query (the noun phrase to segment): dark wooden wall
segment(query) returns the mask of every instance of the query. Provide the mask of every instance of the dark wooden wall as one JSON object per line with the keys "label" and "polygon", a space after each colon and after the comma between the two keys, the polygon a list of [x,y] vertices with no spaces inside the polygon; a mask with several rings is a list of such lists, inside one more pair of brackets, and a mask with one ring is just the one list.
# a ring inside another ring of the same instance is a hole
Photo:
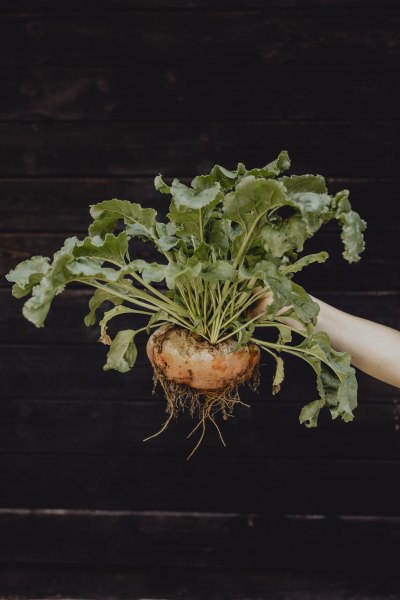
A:
{"label": "dark wooden wall", "polygon": [[[349,187],[354,205],[368,222],[367,249],[361,264],[349,266],[341,260],[337,231],[328,228],[308,246],[332,251],[328,265],[311,267],[301,280],[310,292],[344,310],[400,328],[399,231],[400,5],[393,0],[270,0],[98,0],[2,0],[0,7],[0,274],[32,254],[52,254],[69,234],[82,234],[88,225],[88,205],[113,196],[165,209],[165,198],[155,192],[151,183],[155,173],[186,178],[208,170],[216,161],[231,169],[240,160],[250,167],[264,165],[285,147],[290,153],[294,172],[319,172],[327,176],[331,190]],[[280,397],[270,397],[271,365],[265,364],[261,394],[242,393],[253,405],[224,426],[226,450],[211,430],[198,454],[187,464],[189,420],[184,418],[156,441],[141,443],[164,419],[163,397],[151,397],[151,372],[142,351],[136,370],[128,374],[103,373],[104,348],[96,345],[98,330],[87,330],[82,322],[90,294],[73,288],[57,299],[45,329],[36,330],[21,318],[20,307],[2,278],[0,323],[0,559],[3,565],[77,565],[150,569],[156,564],[165,568],[308,568],[394,565],[399,555],[400,391],[359,374],[360,402],[355,421],[348,425],[323,418],[317,431],[300,428],[297,418],[300,405],[315,398],[313,378],[305,366],[289,361],[287,379]]]}

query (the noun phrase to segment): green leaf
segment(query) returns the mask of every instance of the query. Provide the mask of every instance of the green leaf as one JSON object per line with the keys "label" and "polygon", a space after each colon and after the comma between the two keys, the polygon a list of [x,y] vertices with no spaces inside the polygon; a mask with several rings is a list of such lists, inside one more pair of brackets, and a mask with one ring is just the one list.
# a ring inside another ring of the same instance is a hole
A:
{"label": "green leaf", "polygon": [[233,327],[238,329],[237,334],[237,340],[236,344],[230,352],[234,352],[244,345],[248,343],[254,333],[255,327],[254,323],[248,323],[247,327],[243,327],[243,323],[236,321],[233,323]]}
{"label": "green leaf", "polygon": [[318,423],[318,417],[321,409],[325,404],[324,400],[319,399],[310,403],[306,405],[302,408],[300,413],[299,420],[301,424],[305,424],[309,428],[316,427]]}
{"label": "green leaf", "polygon": [[101,340],[103,339],[107,331],[108,326],[108,322],[115,317],[124,314],[129,314],[127,313],[133,314],[136,312],[134,309],[124,306],[120,304],[109,310],[104,313],[103,317],[99,323],[101,330]]}
{"label": "green leaf", "polygon": [[151,208],[143,208],[138,204],[130,202],[126,200],[112,199],[91,206],[90,213],[94,220],[88,229],[91,236],[99,235],[103,236],[107,233],[114,231],[116,225],[121,219],[127,227],[127,231],[130,236],[139,236],[145,239],[154,239],[154,228],[157,212]]}
{"label": "green leaf", "polygon": [[328,407],[333,418],[339,416],[346,422],[353,420],[353,411],[357,405],[357,383],[354,369],[351,365],[351,358],[349,354],[345,352],[339,352],[333,349],[330,344],[329,338],[326,333],[320,332],[311,336],[302,342],[296,349],[305,349],[307,354],[303,356],[313,367],[317,374],[317,385],[321,398]]}
{"label": "green leaf", "polygon": [[210,222],[209,232],[207,238],[207,243],[215,249],[217,253],[220,257],[226,257],[228,253],[230,246],[230,240],[232,239],[232,235],[233,231],[230,222],[224,219],[217,219]]}
{"label": "green leaf", "polygon": [[270,253],[273,257],[280,258],[285,254],[293,250],[299,252],[303,250],[305,240],[309,237],[306,225],[301,216],[295,214],[286,220],[276,219],[274,223],[269,223],[265,224],[261,232],[261,238],[266,252]]}
{"label": "green leaf", "polygon": [[289,206],[296,208],[300,212],[302,220],[306,226],[306,230],[309,238],[313,234],[320,228],[324,221],[324,215],[328,213],[331,201],[331,197],[326,194],[318,194],[314,192],[299,192],[290,196]]}
{"label": "green leaf", "polygon": [[[30,282],[38,279],[39,283],[32,288],[32,297],[24,304],[23,313],[26,318],[38,327],[42,327],[50,308],[52,302],[55,296],[62,292],[67,284],[75,280],[84,280],[92,283],[97,278],[111,282],[115,282],[123,276],[123,269],[106,267],[101,266],[107,261],[111,262],[122,259],[126,248],[126,234],[122,233],[117,237],[107,233],[105,239],[97,238],[86,238],[82,241],[75,237],[68,238],[61,249],[55,253],[51,265],[46,264],[46,274],[33,272],[33,263],[31,263]],[[40,261],[38,268],[43,270],[43,265]],[[88,318],[89,323],[93,318],[93,313]],[[115,296],[111,293],[111,297]]]}
{"label": "green leaf", "polygon": [[252,169],[248,171],[246,171],[246,175],[255,175],[256,177],[260,177],[269,178],[276,177],[286,170],[290,168],[291,163],[287,151],[281,151],[277,158],[273,161],[266,165],[265,167]]}
{"label": "green leaf", "polygon": [[92,326],[96,324],[96,316],[97,310],[101,307],[103,303],[108,301],[113,303],[115,305],[120,305],[123,301],[120,297],[114,296],[107,290],[97,289],[91,298],[89,302],[89,313],[85,316],[84,320],[85,326]]}
{"label": "green leaf", "polygon": [[291,297],[290,299],[293,306],[293,311],[287,316],[292,316],[305,325],[311,323],[315,323],[319,312],[319,307],[318,303],[314,302],[304,288],[292,281],[291,283],[292,289]]}
{"label": "green leaf", "polygon": [[170,262],[167,266],[165,271],[167,287],[170,289],[175,289],[176,281],[184,277],[191,279],[197,278],[199,276],[201,269],[201,263],[199,262],[193,265],[181,263]]}
{"label": "green leaf", "polygon": [[131,271],[138,271],[142,276],[143,280],[147,283],[156,282],[162,282],[165,278],[165,274],[167,265],[160,264],[155,262],[149,263],[141,259],[137,259],[137,260],[130,262],[127,266],[125,271],[128,273]]}
{"label": "green leaf", "polygon": [[50,267],[50,260],[48,257],[38,256],[33,256],[32,258],[21,262],[12,270],[6,275],[6,279],[10,282],[14,282],[12,289],[12,293],[14,297],[19,298],[23,297],[30,293],[33,287],[39,283]]}
{"label": "green leaf", "polygon": [[170,194],[170,188],[163,180],[161,174],[160,174],[155,177],[154,181],[154,185],[156,190],[159,191],[164,194]]}
{"label": "green leaf", "polygon": [[25,318],[31,322],[37,327],[42,327],[49,310],[52,302],[55,296],[62,292],[66,284],[75,278],[67,268],[74,262],[74,258],[71,252],[73,247],[80,241],[75,237],[65,239],[64,246],[55,254],[52,264],[40,281],[32,290],[32,295],[23,306],[23,314]]}
{"label": "green leaf", "polygon": [[294,273],[301,271],[304,267],[316,262],[321,263],[325,262],[329,256],[327,252],[323,251],[318,253],[307,255],[303,257],[291,264],[282,268],[281,271],[283,274]]}
{"label": "green leaf", "polygon": [[200,209],[205,207],[214,202],[216,199],[221,197],[221,187],[219,183],[216,183],[210,187],[199,190],[191,189],[177,179],[174,179],[170,189],[172,195],[174,204],[177,210],[192,209]]}
{"label": "green leaf", "polygon": [[348,198],[349,194],[348,190],[343,190],[336,195],[334,199],[334,203],[336,207],[336,211],[335,216],[342,227],[342,232],[341,237],[344,247],[343,257],[350,263],[359,261],[361,254],[365,248],[363,233],[366,228],[366,222],[362,220],[358,213],[352,210]]}
{"label": "green leaf", "polygon": [[233,252],[240,256],[242,252],[247,252],[258,243],[258,237],[261,230],[266,221],[266,217],[267,213],[276,208],[285,204],[286,200],[285,189],[283,185],[277,181],[270,179],[259,179],[251,175],[244,177],[236,187],[236,190],[227,194],[224,200],[224,214],[226,218],[232,220],[240,225],[240,233],[235,239],[233,245]]}
{"label": "green leaf", "polygon": [[209,174],[205,175],[201,175],[194,178],[191,183],[192,187],[198,190],[206,189],[212,187],[216,184],[219,184],[220,188],[226,191],[230,190],[235,185],[238,174],[238,171],[230,171],[219,165],[215,165]]}
{"label": "green leaf", "polygon": [[76,257],[85,257],[97,259],[102,263],[108,261],[121,267],[125,265],[125,261],[128,251],[128,234],[124,231],[117,236],[107,233],[103,239],[101,236],[87,237],[73,249],[73,255]]}
{"label": "green leaf", "polygon": [[275,395],[280,392],[282,381],[283,383],[284,377],[284,362],[282,358],[276,355],[275,354],[276,365],[276,369],[272,385],[272,394]]}
{"label": "green leaf", "polygon": [[304,174],[306,175],[301,175],[283,176],[280,180],[286,187],[289,198],[298,193],[307,192],[313,192],[317,194],[327,194],[327,189],[325,179],[320,175]]}
{"label": "green leaf", "polygon": [[106,372],[113,369],[123,373],[129,371],[135,364],[137,356],[137,348],[134,339],[137,332],[133,330],[123,330],[118,332],[111,345],[107,355],[107,361],[103,368]]}
{"label": "green leaf", "polygon": [[292,283],[288,278],[279,272],[277,265],[270,261],[265,260],[257,263],[251,268],[242,266],[239,270],[239,279],[253,279],[255,276],[259,281],[263,283],[267,290],[271,290],[273,294],[273,302],[267,306],[265,310],[265,317],[271,316],[273,317],[278,310],[291,303]]}
{"label": "green leaf", "polygon": [[153,314],[150,318],[147,324],[146,333],[150,334],[151,330],[151,326],[157,323],[167,322],[171,322],[171,318],[169,314],[165,311],[161,310],[156,313]]}
{"label": "green leaf", "polygon": [[218,260],[208,265],[208,266],[200,272],[200,276],[207,281],[214,281],[218,280],[223,281],[235,281],[238,275],[237,271],[232,264],[226,261]]}
{"label": "green leaf", "polygon": [[168,215],[169,220],[176,226],[176,236],[185,239],[194,237],[198,242],[204,241],[206,227],[213,213],[215,206],[221,201],[223,194],[220,189],[220,185],[217,183],[211,187],[199,191],[189,188],[175,179],[171,187],[171,192],[173,196]]}

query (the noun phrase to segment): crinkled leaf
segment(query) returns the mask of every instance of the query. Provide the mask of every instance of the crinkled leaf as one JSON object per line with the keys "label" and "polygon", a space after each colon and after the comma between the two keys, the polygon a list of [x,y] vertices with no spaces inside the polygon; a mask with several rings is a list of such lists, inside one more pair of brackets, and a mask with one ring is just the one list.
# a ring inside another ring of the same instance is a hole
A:
{"label": "crinkled leaf", "polygon": [[261,232],[261,238],[266,252],[270,253],[273,257],[280,258],[289,251],[294,250],[300,253],[303,249],[305,241],[309,236],[306,224],[300,215],[296,214],[285,220],[278,218],[272,223],[266,223]]}
{"label": "crinkled leaf", "polygon": [[293,316],[297,317],[303,324],[312,323],[316,321],[319,311],[319,305],[315,302],[312,299],[306,291],[299,285],[291,281],[292,290],[291,297],[291,303],[293,306]]}
{"label": "crinkled leaf", "polygon": [[165,278],[165,273],[167,265],[160,264],[155,262],[149,263],[141,259],[137,259],[129,263],[126,268],[126,272],[128,273],[132,270],[141,273],[143,279],[146,283],[157,282],[162,282]]}
{"label": "crinkled leaf", "polygon": [[235,184],[238,175],[238,171],[230,171],[219,165],[215,165],[212,169],[210,173],[206,175],[201,175],[194,178],[191,183],[192,187],[198,190],[202,190],[214,186],[217,182],[223,190],[226,191],[230,190]]}
{"label": "crinkled leaf", "polygon": [[122,330],[117,333],[111,345],[107,355],[107,361],[103,368],[106,372],[113,369],[123,373],[128,371],[133,367],[137,357],[137,348],[134,339],[137,331],[132,330]]}
{"label": "crinkled leaf", "polygon": [[209,187],[198,190],[193,189],[187,186],[176,179],[174,179],[170,189],[175,207],[179,210],[186,209],[202,209],[215,201],[219,197],[221,197],[221,188],[219,183],[216,183]]}
{"label": "crinkled leaf", "polygon": [[274,316],[276,312],[289,303],[291,298],[292,285],[290,280],[279,272],[277,265],[270,261],[263,260],[257,263],[251,268],[242,267],[238,270],[240,279],[251,279],[255,277],[263,283],[267,290],[271,290],[273,294],[273,301],[265,308],[265,317]]}
{"label": "crinkled leaf", "polygon": [[151,330],[151,326],[157,323],[164,322],[170,322],[171,318],[169,314],[165,311],[164,310],[160,310],[152,315],[149,320],[147,324],[146,333],[150,334]]}
{"label": "crinkled leaf", "polygon": [[276,365],[276,370],[273,378],[272,389],[272,394],[275,395],[280,392],[282,381],[283,383],[284,377],[284,363],[283,359],[279,356],[275,355]]}
{"label": "crinkled leaf", "polygon": [[169,194],[170,192],[170,188],[163,180],[161,174],[160,174],[155,177],[154,181],[154,185],[156,190],[159,191],[164,194]]}
{"label": "crinkled leaf", "polygon": [[282,268],[281,272],[285,274],[291,273],[295,273],[301,271],[304,267],[316,262],[321,263],[325,262],[329,256],[327,252],[323,251],[318,253],[307,255],[303,257],[291,264]]}
{"label": "crinkled leaf", "polygon": [[269,178],[276,177],[282,173],[290,168],[291,163],[287,151],[281,151],[277,158],[273,161],[267,164],[265,167],[252,169],[248,171],[246,171],[246,175],[255,175],[256,177],[260,177]]}
{"label": "crinkled leaf", "polygon": [[224,219],[217,219],[210,222],[210,226],[208,235],[207,240],[208,244],[217,250],[218,255],[222,257],[226,257],[228,253],[230,246],[230,241],[232,238],[233,231],[230,222]]}
{"label": "crinkled leaf", "polygon": [[169,220],[176,226],[176,236],[185,238],[193,236],[199,241],[203,241],[206,227],[216,205],[221,201],[223,194],[220,189],[218,182],[211,187],[199,191],[189,188],[175,179],[170,189],[173,196],[168,215]]}
{"label": "crinkled leaf", "polygon": [[[31,298],[24,304],[23,313],[26,318],[38,327],[42,327],[54,297],[63,291],[66,285],[74,280],[93,281],[97,278],[110,282],[116,282],[123,276],[123,268],[103,266],[103,263],[122,259],[126,248],[126,235],[123,231],[118,237],[108,233],[105,238],[86,238],[81,241],[77,237],[68,238],[61,249],[55,253],[51,264],[44,274],[39,273],[40,279],[39,283],[33,287]],[[30,278],[35,279],[35,274],[31,273]],[[90,323],[93,315],[87,317]]]}
{"label": "crinkled leaf", "polygon": [[200,275],[204,280],[209,281],[213,281],[217,280],[224,281],[235,281],[238,275],[237,271],[232,264],[226,261],[218,260],[208,265],[201,271]]}
{"label": "crinkled leaf", "polygon": [[102,318],[99,323],[101,330],[101,340],[105,336],[108,326],[108,322],[115,317],[122,314],[135,313],[134,309],[124,306],[120,304],[105,312]]}
{"label": "crinkled leaf", "polygon": [[126,200],[112,199],[91,206],[90,213],[94,220],[88,229],[91,236],[99,235],[103,236],[107,233],[114,231],[116,225],[121,219],[127,227],[127,231],[130,236],[137,236],[154,239],[154,228],[157,212],[151,208],[142,208],[139,204],[130,202]]}
{"label": "crinkled leaf", "polygon": [[120,297],[114,296],[107,290],[97,289],[93,295],[89,302],[89,313],[85,316],[84,320],[85,326],[92,326],[96,324],[96,313],[103,303],[108,301],[113,303],[115,305],[120,305],[123,301]]}
{"label": "crinkled leaf", "polygon": [[286,187],[289,198],[298,193],[305,192],[313,192],[317,194],[327,194],[327,189],[325,179],[320,175],[304,174],[306,175],[301,175],[283,176],[280,180]]}
{"label": "crinkled leaf", "polygon": [[343,257],[350,263],[360,261],[360,255],[365,248],[364,238],[363,233],[366,228],[366,222],[361,218],[357,212],[353,211],[348,198],[349,194],[348,190],[343,190],[336,195],[334,199],[334,203],[336,207],[336,211],[335,216],[342,227],[341,239],[344,245]]}
{"label": "crinkled leaf", "polygon": [[123,266],[128,252],[128,238],[127,233],[123,230],[118,236],[108,233],[103,238],[99,236],[87,237],[73,248],[73,255],[76,257],[86,257],[96,259],[102,262],[108,261],[119,266]]}
{"label": "crinkled leaf", "polygon": [[[354,369],[351,365],[351,358],[349,354],[345,352],[339,352],[333,349],[330,344],[329,338],[326,333],[320,332],[307,338],[299,345],[293,349],[299,349],[306,350],[306,353],[302,353],[302,357],[309,362],[317,374],[317,385],[321,398],[320,398],[329,409],[333,418],[339,416],[346,422],[353,420],[353,411],[357,405],[357,383]],[[316,424],[317,414],[314,420]]]}
{"label": "crinkled leaf", "polygon": [[318,418],[320,411],[325,405],[325,401],[320,399],[312,402],[306,405],[302,408],[299,416],[299,420],[301,424],[305,424],[309,428],[316,427],[318,423]]}
{"label": "crinkled leaf", "polygon": [[314,192],[299,192],[290,196],[290,201],[287,203],[298,210],[305,225],[308,236],[309,238],[313,234],[320,228],[324,221],[324,215],[328,213],[331,201],[331,197],[326,194],[318,194]]}
{"label": "crinkled leaf", "polygon": [[5,276],[9,282],[13,282],[12,293],[14,297],[21,298],[29,294],[34,286],[37,285],[50,268],[50,260],[48,257],[38,256],[33,256],[32,258],[21,262]]}
{"label": "crinkled leaf", "polygon": [[285,190],[283,184],[271,179],[259,179],[251,175],[244,177],[236,187],[236,190],[227,194],[224,200],[224,214],[226,218],[232,220],[240,225],[240,234],[234,239],[233,248],[233,252],[243,252],[243,246],[247,252],[258,243],[258,237],[261,230],[266,221],[266,216],[268,212],[280,206],[284,205],[286,201]]}

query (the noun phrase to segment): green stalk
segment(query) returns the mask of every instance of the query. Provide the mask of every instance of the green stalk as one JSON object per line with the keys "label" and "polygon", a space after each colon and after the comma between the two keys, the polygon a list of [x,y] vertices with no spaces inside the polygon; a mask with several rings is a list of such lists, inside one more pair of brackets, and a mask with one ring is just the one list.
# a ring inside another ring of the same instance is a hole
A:
{"label": "green stalk", "polygon": [[227,335],[223,337],[218,339],[217,343],[219,343],[228,339],[239,332],[241,330],[249,325],[259,317],[257,316],[247,322],[243,324]]}

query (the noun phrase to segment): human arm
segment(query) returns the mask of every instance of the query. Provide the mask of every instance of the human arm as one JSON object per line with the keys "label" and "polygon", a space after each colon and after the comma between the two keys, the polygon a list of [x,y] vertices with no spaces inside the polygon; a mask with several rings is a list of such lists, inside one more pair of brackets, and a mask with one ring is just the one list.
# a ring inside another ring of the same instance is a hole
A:
{"label": "human arm", "polygon": [[[327,333],[333,346],[336,350],[350,353],[353,365],[371,376],[391,385],[400,387],[400,332],[389,327],[344,312],[316,298],[311,298],[319,305],[320,309],[315,330],[316,332],[323,331]],[[267,293],[252,309],[252,316],[263,313],[266,307],[272,300],[272,295]],[[277,313],[276,318],[281,321],[297,328],[301,327],[299,323],[293,319],[281,317]]]}

